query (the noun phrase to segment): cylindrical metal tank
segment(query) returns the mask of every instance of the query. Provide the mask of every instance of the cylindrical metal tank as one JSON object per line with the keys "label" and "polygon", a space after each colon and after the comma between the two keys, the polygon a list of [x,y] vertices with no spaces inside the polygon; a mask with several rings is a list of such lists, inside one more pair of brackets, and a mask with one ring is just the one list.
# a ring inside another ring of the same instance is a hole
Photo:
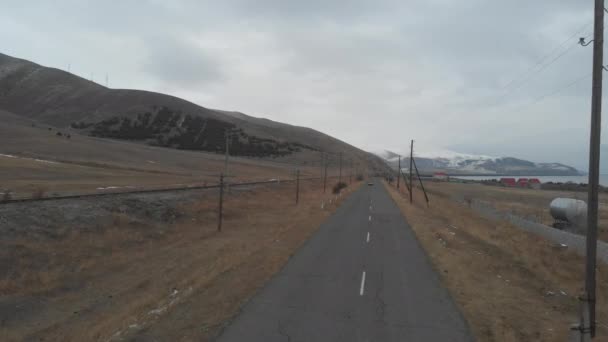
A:
{"label": "cylindrical metal tank", "polygon": [[557,220],[564,221],[574,224],[582,225],[585,223],[587,211],[587,206],[586,202],[581,200],[569,198],[555,198],[550,204],[550,212],[553,218]]}

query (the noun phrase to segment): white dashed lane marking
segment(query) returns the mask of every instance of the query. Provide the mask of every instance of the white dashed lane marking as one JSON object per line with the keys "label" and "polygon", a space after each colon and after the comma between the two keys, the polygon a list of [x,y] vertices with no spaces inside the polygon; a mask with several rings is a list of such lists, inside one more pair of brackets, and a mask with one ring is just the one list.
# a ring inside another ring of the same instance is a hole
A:
{"label": "white dashed lane marking", "polygon": [[360,296],[363,296],[365,287],[365,283],[366,273],[367,272],[363,271],[361,281],[360,292]]}

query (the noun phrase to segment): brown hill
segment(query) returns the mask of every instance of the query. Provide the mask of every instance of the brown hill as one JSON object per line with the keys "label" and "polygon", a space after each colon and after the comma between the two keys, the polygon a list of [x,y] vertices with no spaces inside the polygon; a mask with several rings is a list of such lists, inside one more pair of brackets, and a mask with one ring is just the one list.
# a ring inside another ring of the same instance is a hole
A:
{"label": "brown hill", "polygon": [[339,152],[343,152],[343,159],[361,167],[370,165],[373,169],[384,170],[386,165],[379,158],[337,139],[309,128],[294,126],[265,119],[251,117],[241,113],[209,109],[173,96],[140,90],[110,89],[59,69],[45,67],[28,61],[0,54],[0,108],[40,123],[91,136],[124,140],[156,146],[187,150],[194,150],[219,153],[225,149],[226,135],[230,136],[231,154],[244,156],[276,159],[290,163],[311,165],[320,163],[322,152],[328,153],[335,163]]}

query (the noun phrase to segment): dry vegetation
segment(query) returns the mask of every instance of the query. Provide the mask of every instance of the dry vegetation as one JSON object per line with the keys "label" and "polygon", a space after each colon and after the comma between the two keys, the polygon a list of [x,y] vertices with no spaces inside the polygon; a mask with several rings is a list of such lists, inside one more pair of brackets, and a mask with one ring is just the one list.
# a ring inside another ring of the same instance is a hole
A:
{"label": "dry vegetation", "polygon": [[[579,306],[577,296],[581,294],[584,265],[584,259],[571,251],[557,247],[543,239],[525,232],[505,222],[495,222],[481,218],[468,208],[450,200],[448,196],[431,195],[430,207],[426,207],[421,191],[415,189],[414,205],[410,205],[405,195],[388,185],[391,195],[401,209],[449,290],[466,317],[478,341],[568,341],[570,323],[576,323]],[[603,263],[598,270],[598,341],[608,341],[608,269]]]}
{"label": "dry vegetation", "polygon": [[[65,238],[19,238],[0,240],[0,263],[7,266],[0,279],[0,341],[40,340],[74,341],[150,339],[169,341],[205,341],[216,335],[226,320],[233,316],[245,301],[276,272],[336,207],[336,201],[320,210],[321,201],[335,200],[328,187],[326,196],[322,194],[322,183],[302,182],[299,206],[294,205],[294,184],[285,184],[247,190],[232,190],[225,200],[225,220],[222,232],[216,232],[217,194],[212,193],[198,203],[185,205],[173,213],[175,224],[152,224],[132,217],[127,213],[115,213],[112,225],[97,231],[77,230]],[[359,185],[353,184],[347,192]]]}
{"label": "dry vegetation", "polygon": [[[54,162],[50,163],[30,158],[19,158],[7,157],[0,155],[0,195],[10,191],[13,198],[37,198],[64,194],[127,191],[139,188],[179,187],[185,184],[193,184],[200,185],[218,183],[218,174],[224,170],[224,161],[199,152],[197,157],[202,160],[197,172],[176,171],[165,165],[160,164],[151,164],[155,167],[151,170],[149,164],[144,168],[138,169],[123,165],[96,164],[75,162]],[[260,180],[267,180],[271,178],[289,179],[293,178],[294,166],[269,162],[261,160],[242,160],[234,157],[231,162],[229,172],[235,176],[230,178],[230,182],[242,182]],[[301,177],[320,177],[320,171],[318,167],[301,167]],[[328,174],[333,175],[337,172],[332,168]]]}
{"label": "dry vegetation", "polygon": [[[59,194],[108,191],[127,190],[131,187],[162,187],[180,184],[200,184],[217,182],[219,173],[224,171],[224,155],[220,153],[211,153],[150,146],[133,142],[89,137],[78,134],[72,130],[61,130],[72,135],[70,139],[55,134],[60,129],[27,120],[23,117],[0,111],[0,196],[8,190],[12,193],[14,198],[32,197],[38,186],[46,187],[48,197]],[[293,178],[294,168],[299,168],[303,177],[322,175],[321,165],[323,152],[304,149],[280,158],[254,158],[231,156],[229,170],[232,181],[243,181],[266,180],[270,178]],[[323,134],[321,139],[312,139],[311,143],[326,152],[330,152],[328,176],[338,176],[338,155],[332,156],[331,151],[345,151],[344,160],[355,159],[353,167],[363,171],[367,156],[363,152]],[[271,131],[274,140],[277,134],[284,134],[288,137],[309,140],[316,134],[312,130],[286,125],[280,129],[275,127]],[[378,160],[372,159],[372,165],[376,165]],[[346,166],[343,174],[349,174]]]}
{"label": "dry vegetation", "polygon": [[[450,183],[442,182],[427,182],[425,184],[432,192],[449,196],[462,196],[466,198],[472,198],[488,202],[498,209],[504,211],[509,211],[524,218],[547,225],[551,225],[553,221],[549,211],[549,204],[554,198],[561,197],[566,197],[580,199],[586,201],[587,192],[541,190],[514,188],[508,188],[477,184]],[[599,228],[598,234],[600,240],[608,241],[608,194],[600,193]]]}

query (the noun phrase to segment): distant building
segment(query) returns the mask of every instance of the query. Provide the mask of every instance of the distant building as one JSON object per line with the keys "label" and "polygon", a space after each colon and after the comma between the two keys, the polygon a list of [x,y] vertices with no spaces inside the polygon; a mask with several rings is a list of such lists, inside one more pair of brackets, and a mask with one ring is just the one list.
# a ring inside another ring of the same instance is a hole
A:
{"label": "distant building", "polygon": [[433,180],[440,181],[449,181],[449,177],[446,173],[442,172],[435,172],[433,175]]}
{"label": "distant building", "polygon": [[517,184],[515,178],[502,178],[501,177],[500,182],[503,186],[510,187],[515,187]]}
{"label": "distant building", "polygon": [[537,178],[531,178],[528,180],[528,184],[530,188],[536,189],[540,189],[541,187],[541,181]]}
{"label": "distant building", "polygon": [[520,187],[528,187],[528,178],[519,178],[517,181],[517,186]]}

